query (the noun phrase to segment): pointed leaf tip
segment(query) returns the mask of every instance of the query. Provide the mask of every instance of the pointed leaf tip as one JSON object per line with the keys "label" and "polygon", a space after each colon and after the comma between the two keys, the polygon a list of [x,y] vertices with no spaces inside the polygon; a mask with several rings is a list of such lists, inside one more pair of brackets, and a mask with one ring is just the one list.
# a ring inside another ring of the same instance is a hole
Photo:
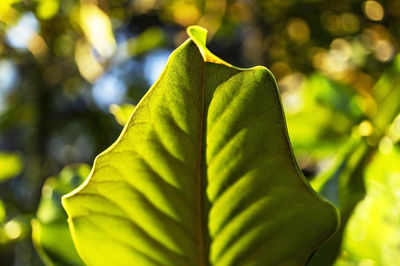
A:
{"label": "pointed leaf tip", "polygon": [[192,41],[195,43],[199,50],[205,62],[209,62],[226,65],[226,66],[233,67],[232,65],[226,62],[215,55],[208,49],[206,45],[207,39],[207,35],[208,31],[204,28],[200,26],[196,25],[194,25],[187,28],[187,33]]}
{"label": "pointed leaf tip", "polygon": [[196,44],[198,46],[206,45],[208,31],[202,27],[197,25],[195,25],[187,28],[187,33],[189,36]]}

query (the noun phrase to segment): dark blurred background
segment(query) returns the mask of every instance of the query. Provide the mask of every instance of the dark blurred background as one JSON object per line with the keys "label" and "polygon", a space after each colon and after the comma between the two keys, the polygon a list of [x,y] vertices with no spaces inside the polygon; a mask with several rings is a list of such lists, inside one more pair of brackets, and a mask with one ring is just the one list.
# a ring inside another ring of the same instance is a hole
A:
{"label": "dark blurred background", "polygon": [[[209,29],[209,49],[226,61],[240,67],[264,65],[274,73],[279,85],[292,143],[297,159],[305,175],[311,179],[333,164],[334,158],[354,132],[364,137],[380,156],[369,174],[375,189],[367,195],[355,217],[356,225],[349,229],[337,265],[396,265],[400,260],[400,159],[399,151],[400,127],[398,86],[399,82],[400,58],[397,54],[400,40],[400,0],[377,1],[339,0],[246,0],[240,1],[179,0],[0,0],[0,265],[36,265],[49,264],[66,265],[80,262],[54,261],[41,245],[39,229],[35,249],[32,240],[32,229],[37,221],[45,223],[46,218],[39,216],[38,207],[48,196],[58,204],[60,195],[69,191],[73,186],[57,190],[60,170],[64,167],[65,180],[74,176],[86,177],[89,166],[96,156],[115,141],[133,108],[162,71],[170,53],[187,38],[185,27],[197,24]],[[372,222],[366,213],[385,203],[390,216],[384,212],[382,220]],[[54,176],[54,180],[44,183],[49,176]],[[388,220],[391,226],[379,224]]]}

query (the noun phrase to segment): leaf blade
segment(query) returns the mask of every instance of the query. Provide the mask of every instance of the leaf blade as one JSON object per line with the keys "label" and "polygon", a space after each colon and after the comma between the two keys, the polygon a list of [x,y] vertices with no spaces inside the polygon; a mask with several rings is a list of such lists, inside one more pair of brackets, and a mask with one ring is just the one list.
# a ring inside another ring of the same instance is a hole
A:
{"label": "leaf blade", "polygon": [[[117,142],[96,158],[92,172],[86,183],[77,190],[62,199],[70,218],[70,224],[78,250],[88,264],[115,263],[125,264],[134,263],[136,257],[146,265],[230,265],[240,263],[287,263],[293,265],[304,264],[309,254],[337,229],[337,213],[333,206],[319,198],[305,182],[294,159],[289,143],[278,91],[272,74],[262,66],[246,70],[230,67],[221,61],[206,61],[198,44],[189,40],[173,53],[159,80],[139,103]],[[289,241],[293,232],[308,239],[309,245],[296,243],[282,251],[270,247],[276,244],[280,247]],[[290,230],[291,220],[303,212],[303,226],[297,230]],[[327,216],[326,221],[321,222],[314,218],[309,226],[308,216],[315,213]],[[119,247],[126,256],[123,262],[115,247],[116,243],[124,243],[125,248]],[[292,203],[296,206],[295,211],[279,212],[280,205],[289,207]],[[106,235],[104,239],[91,229],[94,225]],[[282,235],[276,233],[275,227],[283,223]],[[118,255],[101,258],[100,254],[108,252]],[[113,232],[107,224],[112,225],[123,232]],[[302,195],[288,200],[293,193]],[[104,214],[107,218],[92,218]],[[266,210],[276,215],[271,218]],[[95,253],[89,249],[103,250]]]}

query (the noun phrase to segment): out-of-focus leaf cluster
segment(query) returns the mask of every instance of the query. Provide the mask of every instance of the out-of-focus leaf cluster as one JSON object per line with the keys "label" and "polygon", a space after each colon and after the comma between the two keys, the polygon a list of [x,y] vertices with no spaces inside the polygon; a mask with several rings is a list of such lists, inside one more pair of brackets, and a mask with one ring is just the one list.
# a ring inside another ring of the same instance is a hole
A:
{"label": "out-of-focus leaf cluster", "polygon": [[[223,59],[235,65],[246,67],[261,64],[271,69],[279,84],[293,148],[303,172],[310,178],[318,191],[341,206],[342,217],[346,217],[338,242],[330,244],[336,252],[328,252],[335,261],[339,254],[338,265],[356,265],[364,262],[373,265],[390,265],[400,254],[395,242],[388,236],[398,234],[397,185],[399,181],[398,156],[400,133],[400,91],[399,84],[400,58],[398,52],[400,33],[400,0],[379,1],[279,0],[220,1],[202,0],[1,0],[0,8],[0,261],[6,265],[41,265],[42,263],[33,246],[31,236],[31,219],[36,229],[41,220],[36,214],[46,197],[41,193],[46,177],[55,175],[65,166],[75,162],[91,163],[95,154],[99,153],[115,140],[133,107],[159,75],[171,51],[186,39],[185,26],[198,24],[208,29],[210,37],[209,48]],[[352,191],[358,191],[357,197],[349,197]]]}
{"label": "out-of-focus leaf cluster", "polygon": [[66,215],[61,205],[61,196],[69,192],[84,182],[90,171],[89,165],[83,164],[73,164],[66,167],[60,172],[58,176],[48,178],[44,184],[42,191],[42,196],[38,208],[36,218],[32,220],[32,236],[35,247],[42,260],[48,265],[84,265],[76,251],[73,243],[71,237],[66,219]]}

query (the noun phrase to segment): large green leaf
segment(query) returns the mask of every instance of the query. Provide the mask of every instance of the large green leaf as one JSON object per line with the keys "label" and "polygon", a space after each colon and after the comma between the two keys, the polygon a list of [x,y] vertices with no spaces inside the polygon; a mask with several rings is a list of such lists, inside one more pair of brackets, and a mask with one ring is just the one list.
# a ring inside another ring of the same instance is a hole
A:
{"label": "large green leaf", "polygon": [[233,67],[208,51],[205,45],[207,31],[197,26],[187,29],[191,38],[173,52],[160,78],[139,103],[116,143],[96,158],[91,174],[83,185],[63,198],[63,204],[68,214],[73,238],[79,253],[86,263],[90,265],[304,265],[311,253],[337,230],[338,215],[335,207],[318,196],[306,182],[297,165],[291,149],[276,83],[271,73],[264,67],[241,69]]}

